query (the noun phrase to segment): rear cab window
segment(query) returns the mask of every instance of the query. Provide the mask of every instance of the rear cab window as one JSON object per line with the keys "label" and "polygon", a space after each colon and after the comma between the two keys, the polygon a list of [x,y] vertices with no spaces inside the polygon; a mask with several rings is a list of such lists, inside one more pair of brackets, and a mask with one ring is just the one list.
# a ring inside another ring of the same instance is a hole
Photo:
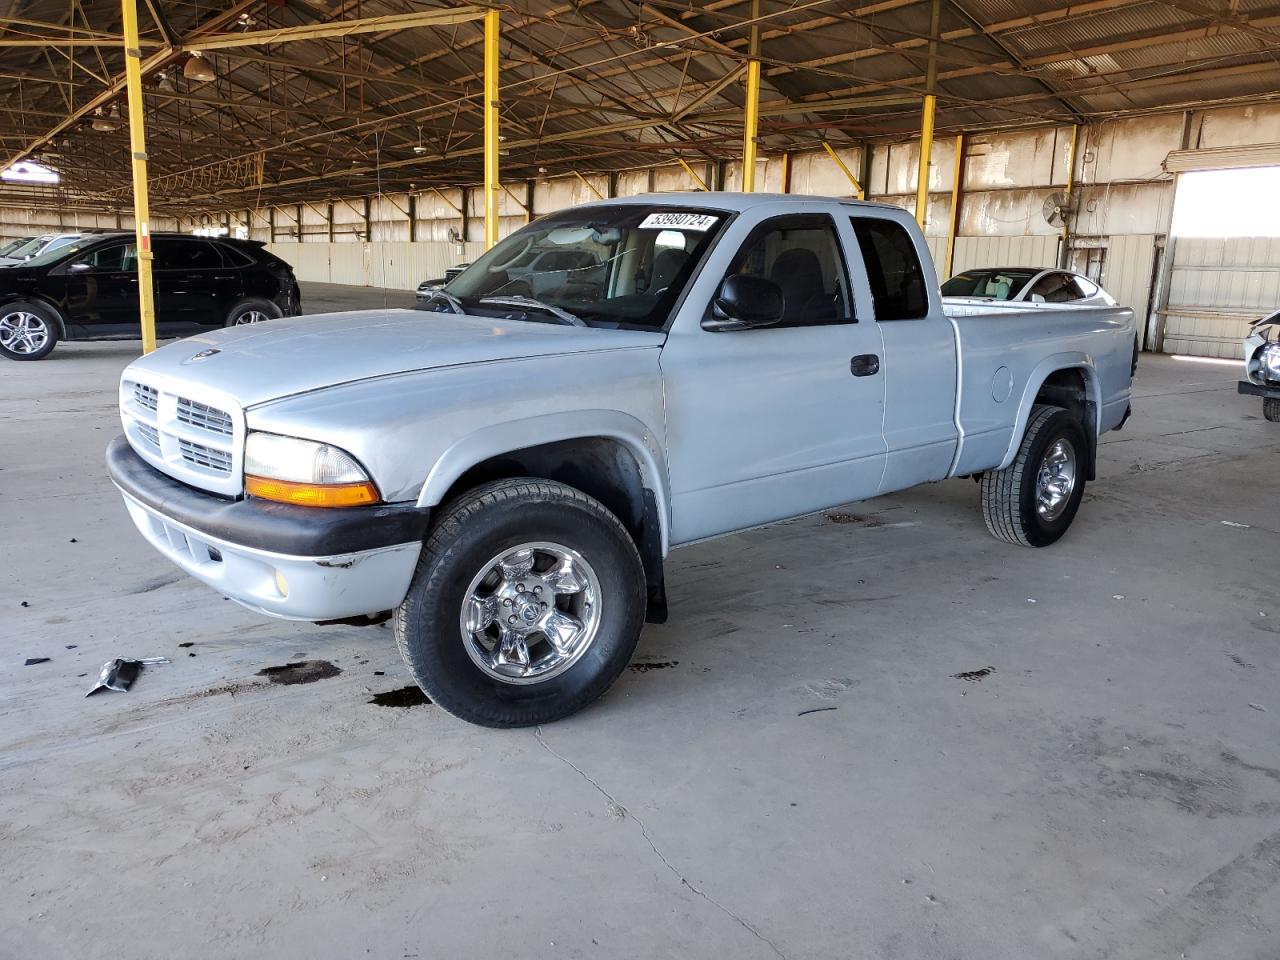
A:
{"label": "rear cab window", "polygon": [[900,224],[892,220],[880,217],[862,215],[849,218],[860,249],[871,289],[876,321],[921,319],[928,315],[929,303],[925,275],[910,232]]}

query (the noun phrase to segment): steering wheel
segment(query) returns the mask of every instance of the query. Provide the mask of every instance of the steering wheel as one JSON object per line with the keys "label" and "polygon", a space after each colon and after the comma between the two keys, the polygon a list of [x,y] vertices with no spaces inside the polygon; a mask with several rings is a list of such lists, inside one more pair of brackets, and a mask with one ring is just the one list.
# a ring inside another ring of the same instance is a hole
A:
{"label": "steering wheel", "polygon": [[534,237],[527,237],[519,248],[510,256],[501,262],[490,264],[487,268],[488,273],[500,273],[504,271],[527,253],[534,243]]}

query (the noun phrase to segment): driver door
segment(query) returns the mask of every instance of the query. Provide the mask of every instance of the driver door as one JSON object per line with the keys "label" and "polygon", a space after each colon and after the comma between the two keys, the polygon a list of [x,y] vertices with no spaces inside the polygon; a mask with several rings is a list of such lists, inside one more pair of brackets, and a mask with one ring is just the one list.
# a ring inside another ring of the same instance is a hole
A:
{"label": "driver door", "polygon": [[[871,316],[864,276],[852,287],[845,251],[855,244],[847,220],[840,224],[824,211],[771,217],[749,228],[740,220],[722,241],[694,285],[661,355],[667,411],[673,545],[692,541],[875,496],[887,458],[883,433],[884,379],[879,370],[882,336]],[[713,333],[700,326],[724,277],[737,273],[758,276],[780,285],[785,315],[776,327]]]}
{"label": "driver door", "polygon": [[136,335],[139,325],[136,246],[132,241],[121,241],[97,246],[64,265],[67,294],[67,310],[69,323],[83,326],[93,336],[123,336]]}

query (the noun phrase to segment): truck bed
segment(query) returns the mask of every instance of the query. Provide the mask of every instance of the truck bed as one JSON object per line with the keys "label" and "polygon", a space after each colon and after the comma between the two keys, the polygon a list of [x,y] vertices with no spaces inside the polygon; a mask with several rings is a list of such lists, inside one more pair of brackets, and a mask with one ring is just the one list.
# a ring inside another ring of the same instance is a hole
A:
{"label": "truck bed", "polygon": [[961,475],[988,468],[993,464],[1008,465],[1016,446],[1015,425],[1024,421],[1035,398],[1035,388],[1048,372],[1064,368],[1077,369],[1084,378],[1090,404],[1094,404],[1092,425],[1099,435],[1122,422],[1130,400],[1130,373],[1134,356],[1136,329],[1133,311],[1124,307],[988,302],[969,304],[944,301],[943,308],[955,332],[960,375],[957,405],[957,424],[962,438],[952,473]]}

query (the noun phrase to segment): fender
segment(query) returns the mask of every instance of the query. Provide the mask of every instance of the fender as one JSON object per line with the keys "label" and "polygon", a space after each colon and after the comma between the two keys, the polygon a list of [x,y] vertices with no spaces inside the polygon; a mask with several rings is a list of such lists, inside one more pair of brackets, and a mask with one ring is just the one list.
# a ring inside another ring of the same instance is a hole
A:
{"label": "fender", "polygon": [[466,471],[485,460],[532,446],[558,441],[603,437],[618,441],[634,456],[640,468],[645,487],[653,492],[661,535],[661,550],[664,557],[669,550],[670,504],[669,480],[664,452],[655,433],[636,417],[616,410],[586,410],[544,415],[490,425],[465,436],[448,448],[431,468],[417,498],[417,507],[428,508],[437,506],[448,490]]}
{"label": "fender", "polygon": [[1052,373],[1065,369],[1079,369],[1083,372],[1086,389],[1086,399],[1091,408],[1093,423],[1085,425],[1094,444],[1100,434],[1101,406],[1100,384],[1092,357],[1082,352],[1071,351],[1054,354],[1041,360],[1032,370],[1027,379],[1014,422],[1014,427],[1006,453],[996,469],[1004,469],[1012,463],[1023,438],[1036,395]]}

